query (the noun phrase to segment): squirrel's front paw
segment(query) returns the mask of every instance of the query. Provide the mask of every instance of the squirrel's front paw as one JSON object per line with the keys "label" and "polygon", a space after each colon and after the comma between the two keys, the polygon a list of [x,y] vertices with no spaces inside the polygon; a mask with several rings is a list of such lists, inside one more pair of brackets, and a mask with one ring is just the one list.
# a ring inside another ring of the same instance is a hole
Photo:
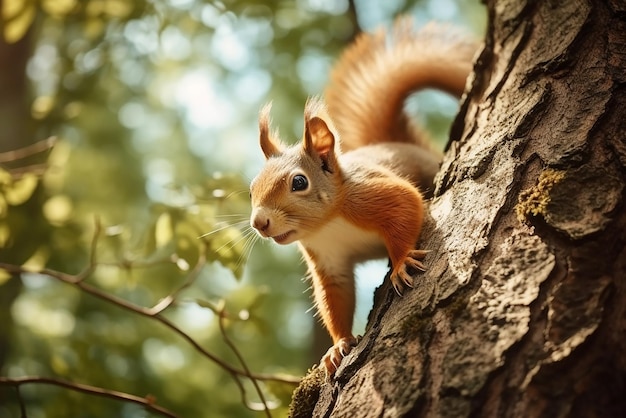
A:
{"label": "squirrel's front paw", "polygon": [[425,271],[426,269],[422,261],[429,251],[427,250],[411,250],[402,262],[395,266],[393,270],[390,278],[395,291],[401,296],[402,296],[403,285],[413,289],[413,283],[411,275],[408,274],[407,270],[407,266],[420,271]]}
{"label": "squirrel's front paw", "polygon": [[326,379],[328,380],[332,377],[342,361],[343,357],[347,356],[356,345],[358,341],[354,336],[342,338],[328,350],[322,358],[320,363],[326,372]]}

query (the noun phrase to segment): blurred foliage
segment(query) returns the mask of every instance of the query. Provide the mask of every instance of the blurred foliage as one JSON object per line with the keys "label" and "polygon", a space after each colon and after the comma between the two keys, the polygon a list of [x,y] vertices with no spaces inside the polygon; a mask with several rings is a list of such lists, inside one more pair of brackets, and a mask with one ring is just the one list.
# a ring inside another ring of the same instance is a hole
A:
{"label": "blurred foliage", "polygon": [[[162,314],[211,353],[240,370],[242,366],[228,343],[232,341],[253,373],[302,375],[320,356],[311,352],[313,323],[303,268],[294,249],[258,244],[248,226],[248,183],[263,162],[256,141],[256,112],[266,100],[273,100],[275,122],[296,139],[301,131],[301,109],[307,95],[321,93],[333,59],[357,31],[390,22],[396,13],[412,13],[420,23],[434,19],[462,22],[478,34],[484,25],[483,9],[468,0],[387,2],[314,0],[268,2],[177,0],[2,0],[1,49],[15,54],[16,60],[0,62],[0,86],[25,99],[25,110],[0,101],[0,143],[12,144],[0,152],[0,262],[24,266],[28,273],[16,274],[0,268],[0,377],[46,376],[144,396],[184,417],[259,416],[243,405],[236,379],[159,321],[129,311],[39,272],[43,267],[75,276],[86,272],[85,283],[126,302],[150,309],[174,293],[177,299]],[[50,385],[29,384],[19,388],[0,386],[0,417],[20,417],[20,398],[29,417],[151,417],[141,406],[93,396]],[[441,141],[457,108],[454,100],[427,91],[410,104]],[[285,415],[293,385],[270,381],[259,383],[275,417]],[[14,80],[18,53],[25,53],[26,88]],[[242,379],[249,402],[261,401],[249,380]],[[10,128],[23,124],[28,135],[9,138]],[[223,332],[220,328],[219,314],[226,315]]]}

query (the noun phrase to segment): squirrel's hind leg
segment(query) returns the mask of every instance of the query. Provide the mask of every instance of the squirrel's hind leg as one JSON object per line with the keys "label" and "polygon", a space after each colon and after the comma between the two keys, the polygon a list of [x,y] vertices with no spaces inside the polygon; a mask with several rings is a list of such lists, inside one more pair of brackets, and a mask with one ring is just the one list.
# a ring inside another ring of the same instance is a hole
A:
{"label": "squirrel's hind leg", "polygon": [[342,359],[349,354],[358,343],[358,339],[353,336],[342,338],[332,346],[331,346],[322,358],[320,363],[322,367],[324,367],[326,374],[326,379],[329,380],[334,374],[341,363]]}

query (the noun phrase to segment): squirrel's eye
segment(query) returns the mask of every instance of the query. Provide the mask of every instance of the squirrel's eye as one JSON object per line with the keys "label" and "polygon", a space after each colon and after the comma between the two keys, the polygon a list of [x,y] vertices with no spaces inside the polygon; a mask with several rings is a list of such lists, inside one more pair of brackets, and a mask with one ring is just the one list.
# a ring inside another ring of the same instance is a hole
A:
{"label": "squirrel's eye", "polygon": [[297,175],[293,177],[292,184],[292,191],[302,191],[307,189],[308,185],[308,181],[306,177],[302,175]]}

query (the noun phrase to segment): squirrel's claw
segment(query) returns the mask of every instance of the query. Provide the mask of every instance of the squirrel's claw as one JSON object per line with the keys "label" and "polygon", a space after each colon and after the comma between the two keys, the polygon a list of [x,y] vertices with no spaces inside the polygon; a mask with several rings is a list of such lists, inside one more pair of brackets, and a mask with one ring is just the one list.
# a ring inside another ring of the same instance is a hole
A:
{"label": "squirrel's claw", "polygon": [[406,271],[406,267],[403,263],[398,269],[393,271],[391,275],[391,281],[395,291],[399,296],[403,296],[402,291],[405,286],[413,289],[412,278]]}
{"label": "squirrel's claw", "polygon": [[408,253],[406,260],[405,258],[405,263],[409,263],[409,265],[418,270],[422,271],[426,271],[426,268],[422,262],[425,257],[431,250],[413,250]]}
{"label": "squirrel's claw", "polygon": [[402,296],[403,287],[413,288],[413,277],[406,272],[407,266],[420,271],[426,271],[426,268],[422,262],[423,258],[431,251],[425,250],[411,250],[407,255],[401,264],[395,267],[391,275],[391,279],[394,289],[399,296]]}
{"label": "squirrel's claw", "polygon": [[358,342],[357,338],[351,336],[349,337],[341,338],[337,343],[330,347],[326,353],[322,358],[320,364],[325,370],[327,382],[334,375],[343,358],[348,355]]}
{"label": "squirrel's claw", "polygon": [[410,258],[405,259],[405,263],[417,270],[422,271],[422,272],[426,271],[426,267],[424,265],[421,261]]}
{"label": "squirrel's claw", "polygon": [[403,296],[402,291],[402,287],[397,281],[392,278],[392,284],[394,289],[398,295],[398,296],[402,297]]}

